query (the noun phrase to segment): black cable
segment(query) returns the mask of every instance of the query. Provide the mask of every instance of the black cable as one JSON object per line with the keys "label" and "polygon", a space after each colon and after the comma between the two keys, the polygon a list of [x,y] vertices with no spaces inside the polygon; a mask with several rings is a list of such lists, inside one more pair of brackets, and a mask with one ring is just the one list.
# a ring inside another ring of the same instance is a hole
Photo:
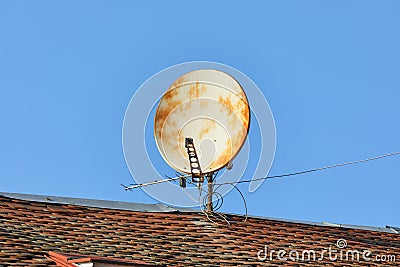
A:
{"label": "black cable", "polygon": [[[286,177],[303,174],[319,171],[328,169],[333,168],[340,167],[348,165],[356,164],[366,162],[384,158],[392,156],[399,155],[400,153],[400,152],[394,152],[387,154],[378,156],[366,159],[351,162],[347,162],[328,166],[320,168],[313,169],[297,172],[286,174],[271,176],[249,180],[243,180],[236,182],[235,183],[235,184],[242,183],[246,183],[254,181],[266,180],[269,179]],[[218,184],[214,184],[217,185],[232,184],[230,183],[222,183]]]}

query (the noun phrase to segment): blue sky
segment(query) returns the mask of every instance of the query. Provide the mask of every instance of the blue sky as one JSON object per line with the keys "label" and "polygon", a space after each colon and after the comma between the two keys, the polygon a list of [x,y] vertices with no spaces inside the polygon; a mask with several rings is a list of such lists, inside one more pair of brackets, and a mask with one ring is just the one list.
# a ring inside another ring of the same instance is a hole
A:
{"label": "blue sky", "polygon": [[[125,110],[135,91],[147,78],[166,67],[183,62],[201,60],[218,62],[232,66],[249,76],[264,92],[274,115],[277,133],[276,157],[269,175],[292,172],[399,151],[400,45],[400,1],[259,1],[236,3],[229,1],[212,2],[160,1],[0,1],[0,167],[1,191],[153,203],[157,202],[142,191],[124,192],[119,184],[132,181],[123,156],[121,140],[122,126]],[[400,225],[400,216],[398,212],[399,156],[373,162],[294,177],[267,181],[254,193],[245,193],[250,214],[270,217],[367,225]],[[233,192],[225,198],[223,211],[243,214],[239,196]],[[247,185],[241,187],[246,192]]]}

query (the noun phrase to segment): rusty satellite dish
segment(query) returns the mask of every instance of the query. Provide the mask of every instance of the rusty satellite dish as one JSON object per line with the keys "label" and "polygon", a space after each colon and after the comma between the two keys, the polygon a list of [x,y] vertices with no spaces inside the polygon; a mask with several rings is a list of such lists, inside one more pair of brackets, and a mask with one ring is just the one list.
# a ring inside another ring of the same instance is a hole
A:
{"label": "rusty satellite dish", "polygon": [[155,116],[154,131],[156,143],[163,158],[172,168],[179,172],[195,175],[202,180],[202,176],[215,172],[227,166],[239,152],[247,137],[250,119],[250,111],[247,98],[241,86],[232,76],[217,70],[204,69],[190,72],[185,74],[172,83],[160,100]]}

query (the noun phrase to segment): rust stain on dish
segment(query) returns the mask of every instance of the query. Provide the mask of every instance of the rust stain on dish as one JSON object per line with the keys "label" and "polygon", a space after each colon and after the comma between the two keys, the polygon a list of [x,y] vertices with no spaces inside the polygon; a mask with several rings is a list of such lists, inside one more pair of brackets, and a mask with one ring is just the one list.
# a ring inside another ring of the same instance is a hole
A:
{"label": "rust stain on dish", "polygon": [[211,120],[207,121],[207,123],[206,127],[205,127],[198,133],[199,139],[201,139],[211,131],[216,125],[216,121],[214,120]]}
{"label": "rust stain on dish", "polygon": [[185,76],[182,76],[180,77],[172,83],[172,84],[169,88],[169,89],[173,89],[186,82],[187,81]]}
{"label": "rust stain on dish", "polygon": [[203,100],[203,101],[200,102],[200,107],[204,109],[207,108],[208,108],[209,104],[208,102]]}
{"label": "rust stain on dish", "polygon": [[222,166],[224,165],[231,160],[233,155],[232,152],[232,144],[230,139],[229,138],[226,142],[224,151],[218,156],[212,165],[214,167]]}
{"label": "rust stain on dish", "polygon": [[162,121],[164,121],[167,116],[168,116],[169,112],[171,109],[171,107],[174,107],[180,104],[180,101],[175,99],[178,93],[176,90],[170,90],[165,93],[157,110],[157,117],[156,115],[157,120]]}
{"label": "rust stain on dish", "polygon": [[[230,96],[226,98],[221,97],[220,95],[218,99],[220,103],[221,103],[226,107],[228,108],[229,115],[230,114],[234,113],[233,112],[237,113],[237,115],[241,121],[243,125],[248,125],[249,121],[249,109],[247,101],[246,101],[241,97],[239,101],[238,101],[234,104]],[[232,123],[236,121],[233,117],[232,120],[231,118]]]}
{"label": "rust stain on dish", "polygon": [[228,109],[229,114],[231,114],[232,113],[234,109],[233,105],[231,101],[231,97],[230,96],[226,98],[224,98],[221,96],[219,96],[218,100],[221,104],[225,105]]}
{"label": "rust stain on dish", "polygon": [[168,90],[164,95],[157,110],[155,120],[155,130],[158,137],[161,137],[161,133],[163,128],[164,128],[164,124],[167,118],[170,114],[172,110],[172,108],[178,106],[181,102],[177,99],[178,93],[176,90]]}
{"label": "rust stain on dish", "polygon": [[207,90],[207,86],[204,84],[203,83],[200,87],[200,83],[198,81],[194,84],[191,84],[189,88],[188,94],[191,99],[195,99],[199,98],[201,94],[205,94],[203,93]]}

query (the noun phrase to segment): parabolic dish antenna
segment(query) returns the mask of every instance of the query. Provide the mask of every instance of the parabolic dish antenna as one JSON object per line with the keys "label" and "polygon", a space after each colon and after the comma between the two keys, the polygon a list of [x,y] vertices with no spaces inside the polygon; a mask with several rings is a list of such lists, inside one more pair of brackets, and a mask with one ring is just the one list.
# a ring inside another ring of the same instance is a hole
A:
{"label": "parabolic dish antenna", "polygon": [[[213,173],[228,165],[239,152],[248,134],[250,118],[250,111],[247,98],[241,86],[232,76],[220,71],[208,69],[203,69],[190,72],[180,77],[172,83],[160,100],[155,116],[154,131],[156,143],[163,158],[176,171],[184,173],[193,173],[193,167],[198,166],[203,174]],[[196,159],[191,158],[190,154],[195,148]]]}

